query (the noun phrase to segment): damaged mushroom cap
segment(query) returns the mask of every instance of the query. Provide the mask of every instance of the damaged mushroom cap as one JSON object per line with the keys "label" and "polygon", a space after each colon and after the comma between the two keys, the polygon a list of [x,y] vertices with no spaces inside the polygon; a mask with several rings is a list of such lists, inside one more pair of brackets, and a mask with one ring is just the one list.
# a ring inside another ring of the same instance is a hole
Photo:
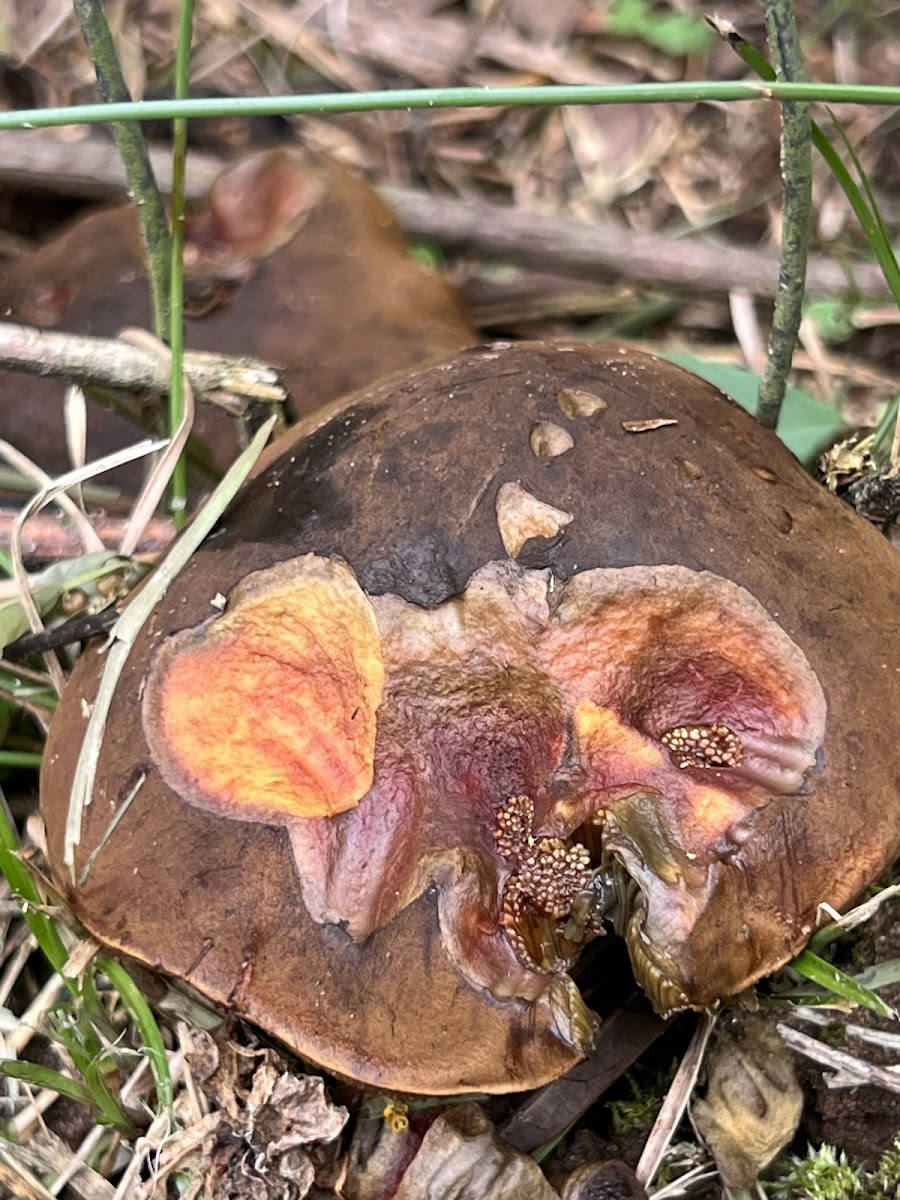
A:
{"label": "damaged mushroom cap", "polygon": [[[705,1005],[738,992],[793,955],[813,930],[820,903],[843,906],[898,853],[898,756],[883,727],[900,701],[900,559],[874,530],[813,483],[782,445],[712,387],[672,365],[626,348],[528,344],[482,348],[350,398],[279,442],[136,639],[111,710],[72,877],[62,866],[68,788],[103,657],[86,653],[58,711],[44,763],[43,798],[53,873],[85,926],[106,943],[179,978],[252,1020],[328,1070],[388,1089],[431,1094],[526,1089],[558,1075],[587,1051],[593,1022],[568,974],[582,946],[610,923],[626,936],[637,976],[659,1008]],[[574,445],[558,456],[536,454],[529,435],[539,420],[564,426]],[[559,514],[521,538],[522,494]],[[600,396],[606,406],[569,416],[557,401],[561,391]],[[213,713],[224,693],[234,696],[239,739]],[[503,485],[515,485],[514,539],[504,527]],[[634,438],[625,423],[676,420]]]}

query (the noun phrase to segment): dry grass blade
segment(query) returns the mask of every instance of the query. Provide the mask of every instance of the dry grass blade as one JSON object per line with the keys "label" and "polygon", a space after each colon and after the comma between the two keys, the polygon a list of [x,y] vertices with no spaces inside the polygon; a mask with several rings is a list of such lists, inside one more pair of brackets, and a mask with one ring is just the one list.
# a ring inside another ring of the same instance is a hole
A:
{"label": "dry grass blade", "polygon": [[49,1192],[35,1175],[17,1159],[15,1148],[5,1143],[0,1143],[0,1185],[9,1188],[8,1194],[20,1200],[55,1200],[53,1193]]}
{"label": "dry grass blade", "polygon": [[5,1037],[7,1049],[17,1056],[21,1054],[38,1031],[46,1014],[60,999],[66,989],[65,980],[59,975],[54,973],[22,1015],[17,1028]]}
{"label": "dry grass blade", "polygon": [[[900,895],[900,882],[884,888],[871,898],[849,910],[843,915],[830,911],[828,915],[833,917],[833,924],[825,927],[813,938],[812,944],[816,945],[820,940],[826,940],[822,935],[839,931],[849,932],[870,920],[884,903]],[[824,905],[822,911],[829,911]]]}
{"label": "dry grass blade", "polygon": [[707,1045],[715,1023],[715,1016],[704,1012],[701,1017],[696,1031],[680,1065],[645,1145],[636,1169],[637,1178],[646,1188],[653,1179],[683,1115],[700,1070]]}
{"label": "dry grass blade", "polygon": [[670,1183],[661,1188],[650,1193],[651,1200],[679,1200],[694,1193],[695,1188],[702,1183],[708,1183],[716,1178],[717,1173],[714,1167],[707,1163],[702,1163]]}
{"label": "dry grass blade", "polygon": [[145,1135],[135,1142],[133,1156],[125,1170],[114,1194],[114,1200],[134,1200],[138,1183],[146,1157],[160,1150],[170,1135],[170,1121],[168,1113],[163,1112],[156,1117]]}
{"label": "dry grass blade", "polygon": [[103,850],[120,822],[138,794],[146,779],[146,775],[142,773],[119,806],[106,829],[89,856],[79,877],[79,886],[87,880],[95,860]]}
{"label": "dry grass blade", "polygon": [[87,1200],[100,1200],[100,1196],[105,1200],[113,1194],[113,1188],[86,1165],[88,1159],[107,1133],[105,1127],[97,1125],[89,1133],[74,1152],[67,1154],[53,1183],[54,1194],[58,1195],[81,1174],[85,1176],[76,1190]]}
{"label": "dry grass blade", "polygon": [[[44,627],[39,611],[28,586],[22,551],[22,539],[24,526],[31,515],[45,506],[68,489],[108,470],[152,453],[165,444],[148,440],[106,456],[89,465],[68,472],[52,480],[29,500],[19,513],[14,524],[11,538],[10,551],[14,578],[19,585],[19,597],[32,633],[41,632]],[[56,693],[61,694],[64,683],[64,676],[58,659],[54,653],[49,652],[43,656]],[[96,535],[91,527],[91,536],[96,539]],[[104,550],[100,542],[98,549]]]}
{"label": "dry grass blade", "polygon": [[[186,374],[183,378],[183,393],[184,407],[182,419],[169,441],[164,453],[154,467],[130,513],[128,529],[121,544],[121,553],[128,558],[133,554],[157,508],[180,459],[193,426],[195,415],[195,403],[193,390]],[[126,333],[128,340],[167,361],[171,358],[170,352],[159,339],[142,330],[132,329]]]}
{"label": "dry grass blade", "polygon": [[[64,403],[64,420],[66,444],[71,465],[76,468],[84,467],[87,459],[87,408],[85,394],[79,386],[71,384],[65,388]],[[80,487],[73,489],[78,508],[83,509],[83,498]]]}
{"label": "dry grass blade", "polygon": [[108,1130],[101,1126],[96,1126],[73,1154],[66,1143],[46,1128],[39,1129],[27,1144],[17,1147],[16,1153],[23,1165],[46,1176],[50,1172],[54,1174],[53,1194],[57,1196],[67,1187],[66,1196],[71,1195],[72,1200],[112,1200],[114,1189],[103,1177],[85,1163],[85,1159],[102,1139],[108,1136]]}
{"label": "dry grass blade", "polygon": [[[87,553],[105,549],[86,516],[76,503],[66,493],[61,493],[57,499],[59,506],[71,521],[82,542],[83,552]],[[41,490],[54,486],[51,477],[28,458],[7,442],[0,440],[0,457],[35,483]]]}

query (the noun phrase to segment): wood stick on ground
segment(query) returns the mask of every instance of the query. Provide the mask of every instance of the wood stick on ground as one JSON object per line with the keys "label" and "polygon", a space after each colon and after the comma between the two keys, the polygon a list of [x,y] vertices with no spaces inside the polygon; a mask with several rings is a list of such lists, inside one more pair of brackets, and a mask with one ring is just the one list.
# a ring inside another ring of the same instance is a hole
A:
{"label": "wood stick on ground", "polygon": [[[52,560],[79,556],[83,551],[80,540],[72,529],[62,524],[56,515],[38,514],[29,519],[22,538],[22,551],[25,559]],[[135,551],[138,556],[155,555],[166,549],[175,536],[174,524],[169,518],[158,518],[148,524]],[[101,513],[88,513],[88,519],[105,546],[112,550],[118,550],[128,531],[129,519],[108,517]],[[8,550],[16,515],[16,510],[0,508],[0,546]]]}
{"label": "wood stick on ground", "polygon": [[868,1062],[831,1047],[781,1022],[778,1026],[778,1031],[787,1045],[797,1052],[826,1067],[853,1075],[858,1079],[860,1085],[875,1085],[900,1095],[900,1074]]}
{"label": "wood stick on ground", "polygon": [[640,1056],[665,1030],[670,1022],[642,1009],[623,1006],[603,1021],[600,1027],[595,1048],[588,1057],[557,1080],[538,1090],[517,1109],[500,1128],[499,1132],[512,1146],[524,1153],[530,1153],[559,1135],[583,1115],[592,1104],[637,1061]]}
{"label": "wood stick on ground", "polygon": [[[0,367],[62,378],[86,387],[99,386],[135,393],[148,392],[163,394],[169,390],[169,374],[167,364],[148,351],[115,339],[98,338],[53,331],[44,331],[28,326],[0,322]],[[185,356],[185,367],[192,386],[200,398],[239,415],[246,406],[241,399],[281,402],[287,397],[274,367],[251,358],[233,358],[202,352],[188,352]]]}
{"label": "wood stick on ground", "polygon": [[[675,236],[637,231],[609,221],[586,222],[563,216],[543,216],[467,198],[437,197],[416,188],[386,185],[378,189],[410,234],[488,258],[505,258],[522,265],[570,272],[579,278],[596,278],[598,273],[611,272],[637,282],[722,294],[741,288],[756,296],[770,296],[778,280],[779,258],[769,251],[733,245],[702,235]],[[44,130],[0,132],[0,181],[113,201],[124,199],[124,174],[113,145],[90,138],[72,144],[60,142]],[[810,296],[840,294],[849,288],[849,274],[839,262],[821,255],[810,256],[806,287]],[[223,164],[217,157],[190,153],[188,193],[193,200],[206,194]],[[885,279],[874,263],[854,263],[849,270],[855,285],[864,295],[887,295]],[[164,192],[171,184],[171,154],[162,148],[150,152],[154,170]]]}

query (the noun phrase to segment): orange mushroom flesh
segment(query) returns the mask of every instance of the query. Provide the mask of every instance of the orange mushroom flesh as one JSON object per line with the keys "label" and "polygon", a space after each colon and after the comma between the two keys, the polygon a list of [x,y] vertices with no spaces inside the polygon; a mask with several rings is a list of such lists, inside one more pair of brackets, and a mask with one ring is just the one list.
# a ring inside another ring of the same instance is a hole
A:
{"label": "orange mushroom flesh", "polygon": [[144,706],[147,741],[166,782],[189,801],[226,816],[271,822],[290,815],[307,818],[332,815],[356,804],[372,785],[374,766],[375,712],[381,697],[383,671],[375,619],[351,572],[342,564],[308,556],[248,577],[234,591],[226,614],[168,640],[147,679]]}
{"label": "orange mushroom flesh", "polygon": [[346,565],[308,554],[252,574],[233,591],[225,614],[170,638],[155,654],[143,703],[147,741],[167,783],[192,803],[233,818],[285,824],[308,912],[320,924],[339,925],[361,943],[438,883],[441,933],[451,958],[465,979],[499,999],[557,996],[559,1024],[585,1048],[594,1027],[566,975],[584,944],[601,933],[608,917],[625,933],[637,975],[660,1009],[692,1003],[679,969],[679,951],[706,900],[711,867],[739,847],[772,794],[799,794],[815,764],[824,731],[826,702],[803,654],[746,591],[711,574],[674,567],[591,570],[564,581],[506,560],[481,568],[460,596],[428,610],[391,595],[367,597]]}

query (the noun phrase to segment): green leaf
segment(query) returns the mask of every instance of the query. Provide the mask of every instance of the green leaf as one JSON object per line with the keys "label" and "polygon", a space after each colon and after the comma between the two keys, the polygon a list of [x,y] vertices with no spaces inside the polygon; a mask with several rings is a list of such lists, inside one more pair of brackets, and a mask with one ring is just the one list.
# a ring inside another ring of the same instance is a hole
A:
{"label": "green leaf", "polygon": [[[837,410],[810,395],[802,389],[788,385],[777,431],[779,437],[801,462],[811,466],[823,450],[834,443],[846,429],[846,425]],[[712,383],[731,396],[744,408],[755,415],[759,377],[745,368],[728,364],[714,363],[687,354],[670,354],[666,357]]]}
{"label": "green leaf", "polygon": [[848,339],[855,331],[853,316],[856,306],[841,299],[822,299],[806,305],[806,315],[812,322],[819,336],[829,344],[839,343]]}
{"label": "green leaf", "polygon": [[797,973],[835,995],[870,1009],[879,1015],[894,1019],[897,1015],[895,1011],[872,991],[810,951],[804,950],[789,964]]}
{"label": "green leaf", "polygon": [[0,1073],[10,1078],[23,1080],[36,1088],[49,1089],[74,1100],[93,1106],[92,1096],[86,1085],[57,1071],[32,1062],[5,1060],[0,1062]]}

